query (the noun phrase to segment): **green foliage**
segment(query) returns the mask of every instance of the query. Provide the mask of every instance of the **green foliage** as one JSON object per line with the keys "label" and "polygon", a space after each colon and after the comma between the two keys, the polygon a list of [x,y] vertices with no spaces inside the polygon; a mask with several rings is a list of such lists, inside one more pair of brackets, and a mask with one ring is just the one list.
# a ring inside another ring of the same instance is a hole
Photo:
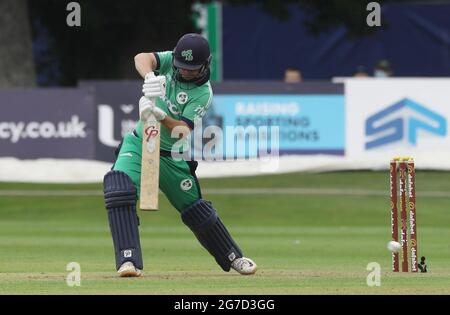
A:
{"label": "green foliage", "polygon": [[42,29],[35,26],[41,23],[50,37],[51,63],[59,63],[61,75],[58,79],[60,85],[76,85],[78,80],[85,79],[114,79],[137,78],[133,59],[136,54],[144,51],[171,50],[175,45],[178,38],[185,33],[193,31],[193,26],[189,18],[192,1],[175,0],[171,1],[145,1],[135,0],[121,1],[99,0],[79,0],[81,11],[81,27],[67,27],[66,18],[69,13],[66,9],[68,1],[54,0],[47,0],[33,1],[29,0],[29,15],[35,38]]}

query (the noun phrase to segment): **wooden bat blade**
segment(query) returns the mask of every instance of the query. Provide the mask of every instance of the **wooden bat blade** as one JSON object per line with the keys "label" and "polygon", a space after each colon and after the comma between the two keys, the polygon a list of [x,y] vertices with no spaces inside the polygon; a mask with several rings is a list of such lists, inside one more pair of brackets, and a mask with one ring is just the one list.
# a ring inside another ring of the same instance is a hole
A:
{"label": "wooden bat blade", "polygon": [[160,161],[160,124],[153,115],[152,115],[144,125],[143,133],[142,146],[141,175],[140,200],[140,210],[158,210],[159,181]]}

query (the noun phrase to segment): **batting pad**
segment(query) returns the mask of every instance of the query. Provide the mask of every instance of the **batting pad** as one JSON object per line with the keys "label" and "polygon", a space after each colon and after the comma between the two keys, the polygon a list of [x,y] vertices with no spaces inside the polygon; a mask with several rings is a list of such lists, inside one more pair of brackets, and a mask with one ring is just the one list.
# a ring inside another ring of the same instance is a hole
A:
{"label": "batting pad", "polygon": [[130,177],[122,171],[109,171],[104,178],[104,191],[105,203],[108,214],[109,223],[114,245],[116,261],[116,269],[118,270],[123,263],[131,260],[137,269],[143,269],[143,265],[138,227],[138,219],[136,211],[136,190]]}
{"label": "batting pad", "polygon": [[224,271],[229,271],[231,266],[231,262],[235,259],[243,256],[241,251],[221,221],[211,203],[205,200],[199,199],[194,203],[183,211],[181,215],[183,221],[193,232],[199,241],[214,258]]}

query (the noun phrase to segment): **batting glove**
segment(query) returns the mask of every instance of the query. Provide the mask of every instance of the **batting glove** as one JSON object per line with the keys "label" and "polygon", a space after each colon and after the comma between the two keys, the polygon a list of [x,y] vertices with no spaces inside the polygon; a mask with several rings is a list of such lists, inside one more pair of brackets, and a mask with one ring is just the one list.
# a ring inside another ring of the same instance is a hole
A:
{"label": "batting glove", "polygon": [[155,119],[158,121],[163,120],[167,115],[168,114],[161,109],[156,106],[155,105],[153,101],[144,96],[142,96],[139,101],[139,106],[140,120],[144,122],[148,120],[150,116],[150,115],[154,115]]}
{"label": "batting glove", "polygon": [[166,77],[162,75],[158,76],[155,76],[153,72],[148,72],[150,73],[146,74],[142,90],[143,94],[148,98],[153,98],[158,97],[165,96],[166,92]]}
{"label": "batting glove", "polygon": [[152,108],[152,112],[157,121],[160,121],[166,118],[167,114],[165,111],[155,106]]}
{"label": "batting glove", "polygon": [[139,101],[139,114],[140,120],[144,122],[148,120],[149,116],[153,113],[152,110],[155,106],[153,101],[149,99],[144,96],[142,96]]}

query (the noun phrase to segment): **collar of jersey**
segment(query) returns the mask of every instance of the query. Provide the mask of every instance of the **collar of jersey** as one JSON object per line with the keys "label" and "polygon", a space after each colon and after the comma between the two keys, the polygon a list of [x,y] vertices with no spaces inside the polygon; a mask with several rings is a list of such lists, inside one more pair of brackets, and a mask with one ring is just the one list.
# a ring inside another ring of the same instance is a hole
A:
{"label": "collar of jersey", "polygon": [[[177,79],[177,75],[175,73],[174,78],[178,84],[179,83],[182,88],[184,89],[188,89],[195,88],[191,85],[200,86],[204,84],[209,81],[210,77],[210,69],[208,68],[203,76],[196,81],[191,81],[193,82],[187,81],[182,81]],[[183,85],[186,85],[186,87],[183,87]]]}

